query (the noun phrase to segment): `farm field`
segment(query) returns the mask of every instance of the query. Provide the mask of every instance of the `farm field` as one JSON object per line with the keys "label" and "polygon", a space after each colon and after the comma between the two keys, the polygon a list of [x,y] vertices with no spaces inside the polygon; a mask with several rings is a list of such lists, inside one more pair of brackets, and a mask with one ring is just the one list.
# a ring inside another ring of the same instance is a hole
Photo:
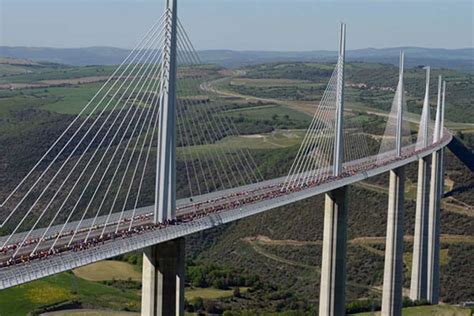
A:
{"label": "farm field", "polygon": [[140,313],[132,312],[121,312],[115,311],[99,310],[85,309],[82,309],[78,310],[72,310],[52,312],[49,312],[41,314],[43,316],[136,316],[140,315]]}
{"label": "farm field", "polygon": [[78,277],[90,281],[122,280],[126,280],[141,281],[141,273],[138,271],[131,265],[124,262],[108,260],[99,262],[89,265],[78,268],[73,270],[73,273]]}
{"label": "farm field", "polygon": [[[122,261],[107,260],[76,269],[71,273],[63,273],[6,290],[0,291],[0,315],[26,315],[28,312],[46,307],[75,302],[80,302],[82,305],[100,307],[100,311],[86,309],[73,310],[72,315],[134,315],[134,313],[122,312],[116,312],[112,310],[121,310],[125,307],[130,310],[138,310],[140,303],[140,291],[141,273],[137,267]],[[208,288],[187,287],[185,291],[186,300],[207,299],[216,299],[232,297],[234,292],[232,288],[225,290],[210,287]],[[67,312],[51,312],[44,315],[62,315]],[[247,292],[248,288],[242,286],[239,291],[243,294]]]}
{"label": "farm field", "polygon": [[219,149],[224,149],[227,151],[238,151],[246,148],[251,149],[267,149],[284,148],[299,145],[306,132],[302,130],[276,130],[271,133],[254,134],[252,135],[230,136],[226,137],[213,144],[199,145],[182,148],[178,148],[176,152],[180,153],[184,151],[193,152],[200,154],[207,151],[216,151]]}
{"label": "farm field", "polygon": [[[185,296],[187,300],[193,300],[197,298],[208,299],[206,300],[213,299],[217,299],[229,297],[232,297],[233,295],[234,290],[232,289],[225,290],[212,288],[186,288],[185,291]],[[243,293],[247,292],[248,288],[242,287],[244,288],[239,288],[241,292],[242,293]]]}
{"label": "farm field", "polygon": [[96,306],[108,309],[120,310],[126,307],[133,309],[138,309],[140,302],[137,290],[123,289],[116,288],[96,282],[89,281],[76,277],[71,273],[62,273],[57,275],[39,280],[6,290],[0,291],[0,314],[5,315],[25,315],[32,311],[48,306],[69,302],[77,301],[90,306]]}
{"label": "farm field", "polygon": [[[404,308],[402,312],[402,316],[417,316],[421,315],[442,316],[470,316],[472,312],[468,309],[464,308],[452,306],[440,305],[438,306],[428,306],[412,307]],[[351,315],[364,316],[380,315],[380,312],[373,313],[364,313],[353,314]]]}
{"label": "farm field", "polygon": [[[245,72],[237,77],[230,80],[222,80],[214,85],[215,89],[233,92],[239,94],[243,97],[272,98],[289,101],[296,106],[306,103],[318,102],[332,71],[326,71],[330,65],[322,64],[294,63],[290,64],[278,63],[269,65],[259,65],[247,68]],[[346,82],[346,101],[347,107],[362,111],[370,111],[381,114],[388,111],[392,101],[397,78],[397,67],[379,64],[349,63],[346,68],[347,77]],[[440,73],[448,81],[447,110],[447,126],[451,121],[453,127],[466,128],[470,127],[472,130],[473,118],[462,114],[471,113],[470,98],[465,89],[472,88],[472,75],[445,69],[440,70],[433,70],[432,75],[435,79]],[[407,103],[409,112],[416,114],[421,112],[421,101],[424,91],[424,70],[416,68],[406,70],[405,81],[407,93]],[[431,93],[431,104],[436,105],[436,93]],[[436,91],[437,82],[431,80],[431,91]],[[323,84],[319,90],[310,84]],[[412,115],[415,121],[419,116]]]}

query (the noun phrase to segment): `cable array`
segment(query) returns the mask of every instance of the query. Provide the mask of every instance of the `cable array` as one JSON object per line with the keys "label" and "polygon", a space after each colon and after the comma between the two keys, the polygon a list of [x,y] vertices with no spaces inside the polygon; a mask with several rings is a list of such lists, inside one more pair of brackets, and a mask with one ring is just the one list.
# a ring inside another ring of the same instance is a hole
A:
{"label": "cable array", "polygon": [[[177,18],[176,31],[177,71],[174,104],[166,105],[164,100],[169,92],[171,64],[170,41],[171,10],[167,9],[136,46],[38,161],[0,205],[0,227],[9,233],[0,244],[0,253],[12,252],[10,259],[39,258],[43,255],[55,254],[71,250],[75,251],[113,239],[141,233],[146,230],[178,223],[191,214],[198,215],[199,206],[193,202],[193,198],[209,193],[263,181],[258,165],[245,145],[231,114],[232,107],[223,100],[210,97],[205,94],[210,67],[202,64],[181,22]],[[325,181],[355,173],[373,163],[385,163],[395,148],[397,114],[397,101],[403,92],[401,85],[397,89],[378,154],[372,155],[362,121],[351,111],[344,112],[343,138],[344,142],[343,172],[333,176],[334,151],[336,131],[337,86],[342,84],[341,59],[331,76],[284,183],[225,195],[220,204],[212,204],[212,199],[207,201],[209,212],[236,207],[246,202],[279,196],[296,189],[317,185]],[[155,193],[160,191],[156,175],[163,136],[164,122],[170,109],[176,112],[165,122],[172,122],[176,117],[174,132],[176,147],[176,184],[178,198],[189,198],[186,212],[182,209],[179,218],[169,218],[161,223],[150,222],[150,213],[137,212],[140,208],[156,204]],[[416,148],[426,146],[426,137],[432,137],[432,125],[429,118],[429,106],[424,106]],[[403,148],[412,147],[412,137],[407,118],[403,117],[402,144]],[[406,116],[406,103],[403,107]],[[233,200],[237,196],[245,197]]]}
{"label": "cable array", "polygon": [[[101,235],[105,234],[105,228],[109,226],[112,213],[119,212],[119,224],[126,210],[153,203],[148,194],[143,192],[143,183],[150,168],[151,154],[156,155],[156,125],[161,112],[159,108],[161,60],[164,32],[163,26],[170,12],[165,12],[118,67],[45,153],[2,203],[0,214],[1,227],[10,233],[0,246],[5,248],[15,234],[23,232],[21,241],[16,243],[13,257],[24,247],[35,243],[31,250],[31,255],[46,243],[52,251],[61,237],[70,236],[70,242],[77,236],[87,241],[93,231],[101,225]],[[41,234],[32,233],[40,228]]]}
{"label": "cable array", "polygon": [[[396,155],[397,119],[398,121],[398,102],[401,93],[404,93],[400,84],[397,88],[395,95],[393,99],[391,109],[388,115],[385,129],[380,144],[379,151],[377,157],[377,162],[381,162],[386,160],[388,155]],[[413,143],[413,138],[411,132],[410,122],[407,116],[408,115],[406,102],[405,98],[402,98],[402,120],[401,143],[402,149],[410,147]]]}
{"label": "cable array", "polygon": [[285,180],[283,191],[291,188],[303,186],[313,181],[321,181],[328,177],[330,168],[332,164],[335,138],[336,91],[337,81],[337,66],[333,72],[328,84],[318,105],[308,129],[303,139],[295,159]]}
{"label": "cable array", "polygon": [[[285,180],[282,190],[286,190],[304,187],[316,183],[320,183],[332,176],[332,168],[335,142],[336,114],[336,92],[338,67],[336,66],[320,101],[317,106],[311,122],[299,148],[298,152]],[[370,139],[364,129],[363,120],[358,119],[358,113],[346,110],[343,114],[344,118],[344,146],[343,171],[350,173],[368,166],[377,160],[376,145],[374,140]],[[396,109],[394,102],[389,118],[389,122],[382,139],[382,152],[395,143],[389,138],[394,137],[395,126],[391,123],[396,117]],[[403,134],[404,138],[403,146],[411,145],[411,136],[408,124],[404,124]],[[409,121],[404,117],[405,122]]]}
{"label": "cable array", "polygon": [[372,155],[374,155],[373,149],[370,147],[369,142],[371,136],[365,131],[363,123],[364,121],[359,119],[359,114],[348,111],[344,111],[344,120],[345,124],[344,129],[344,149],[343,170],[348,170],[353,169],[353,164],[358,161],[370,159]]}
{"label": "cable array", "polygon": [[178,61],[181,66],[178,71],[177,89],[178,93],[177,104],[177,131],[179,160],[184,166],[188,182],[180,196],[194,196],[218,190],[231,188],[264,180],[248,148],[242,147],[233,148],[225,144],[226,141],[233,138],[239,138],[240,134],[235,124],[230,116],[226,114],[228,106],[220,100],[213,100],[203,94],[204,75],[207,70],[206,66],[203,66],[181,22],[178,19]]}
{"label": "cable array", "polygon": [[416,150],[420,150],[433,142],[434,128],[434,121],[431,119],[429,103],[427,106],[423,106],[420,122],[417,135],[416,146]]}
{"label": "cable array", "polygon": [[[0,249],[13,250],[12,259],[17,255],[25,256],[25,250],[31,256],[41,253],[54,253],[60,248],[67,248],[100,240],[135,229],[143,213],[136,215],[139,208],[153,204],[156,184],[157,149],[159,144],[160,122],[163,96],[167,85],[163,79],[166,71],[164,54],[172,12],[167,9],[164,14],[150,29],[143,38],[39,160],[1,204],[0,215],[1,227],[9,233],[0,244]],[[176,120],[177,166],[177,187],[181,198],[190,198],[215,191],[237,187],[263,180],[256,164],[248,149],[241,147],[234,148],[225,145],[226,139],[239,137],[239,133],[231,117],[226,114],[227,107],[205,95],[200,87],[205,80],[206,66],[202,65],[182,25],[179,21],[177,27],[177,58],[176,103],[174,107]]]}

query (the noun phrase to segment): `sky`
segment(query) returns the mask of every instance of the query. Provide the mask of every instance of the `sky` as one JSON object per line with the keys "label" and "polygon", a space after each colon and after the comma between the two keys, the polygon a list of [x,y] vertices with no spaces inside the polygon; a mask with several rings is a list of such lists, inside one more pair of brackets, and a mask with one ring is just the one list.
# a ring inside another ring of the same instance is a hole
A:
{"label": "sky", "polygon": [[[414,46],[434,48],[459,48],[474,47],[474,0],[469,0],[182,0],[178,0],[178,14],[196,48],[205,49],[258,50],[283,51],[337,50],[339,22],[347,23],[347,49],[355,49],[373,47],[377,48],[407,46]],[[164,7],[164,0],[0,0],[0,45],[9,46],[67,47],[109,46],[124,48],[132,48],[158,17],[160,17]]]}

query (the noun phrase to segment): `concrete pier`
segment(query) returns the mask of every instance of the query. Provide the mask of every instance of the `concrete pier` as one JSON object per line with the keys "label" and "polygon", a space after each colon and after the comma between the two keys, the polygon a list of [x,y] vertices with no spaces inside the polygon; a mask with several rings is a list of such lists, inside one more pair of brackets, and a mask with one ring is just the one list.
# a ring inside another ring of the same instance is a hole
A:
{"label": "concrete pier", "polygon": [[[428,264],[427,287],[427,299],[432,304],[439,304],[439,280],[440,266],[439,262],[440,240],[440,209],[441,199],[444,189],[443,155],[444,151],[442,149],[432,154],[431,177],[429,203],[428,222]],[[433,141],[436,142],[443,137],[444,129],[444,116],[446,83],[442,81],[442,77],[439,75],[438,90],[438,98]]]}
{"label": "concrete pier", "polygon": [[347,225],[347,187],[343,187],[330,192],[325,195],[325,208],[323,246],[321,276],[319,311],[319,316],[332,316],[345,315],[345,292],[346,270]]}
{"label": "concrete pier", "polygon": [[415,226],[414,235],[412,269],[410,291],[410,299],[417,300],[427,299],[427,275],[428,255],[427,251],[428,233],[428,212],[429,180],[429,158],[419,158],[418,172],[417,193],[416,205]]}
{"label": "concrete pier", "polygon": [[431,177],[429,201],[428,222],[428,261],[427,284],[427,299],[432,304],[438,304],[439,300],[439,259],[440,237],[440,210],[441,188],[440,173],[442,151],[437,151],[432,154]]}
{"label": "concrete pier", "polygon": [[143,260],[142,293],[141,316],[168,316],[173,315],[180,316],[184,315],[184,288],[185,266],[185,242],[184,238],[180,238],[168,242],[152,246],[144,249]]}
{"label": "concrete pier", "polygon": [[388,204],[388,210],[387,229],[385,251],[385,259],[382,303],[382,315],[391,316],[401,315],[403,297],[402,296],[403,270],[403,243],[404,221],[404,183],[405,177],[404,166],[390,171],[389,199]]}

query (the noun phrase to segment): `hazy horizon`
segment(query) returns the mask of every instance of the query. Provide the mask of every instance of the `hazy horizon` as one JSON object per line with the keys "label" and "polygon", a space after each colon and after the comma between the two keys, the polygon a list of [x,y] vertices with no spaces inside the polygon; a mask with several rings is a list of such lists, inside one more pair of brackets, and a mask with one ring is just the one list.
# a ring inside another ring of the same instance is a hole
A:
{"label": "hazy horizon", "polygon": [[[400,0],[361,0],[356,2],[345,0],[203,0],[178,0],[178,14],[196,48],[200,50],[265,51],[299,52],[323,50],[334,51],[337,47],[339,22],[344,20],[348,28],[347,49],[413,47],[451,49],[473,48],[473,17],[474,3],[468,0],[418,0],[414,1]],[[164,0],[0,0],[0,46],[8,46],[66,48],[111,47],[127,49],[132,48],[141,36],[163,11]]]}
{"label": "hazy horizon", "polygon": [[[197,49],[197,51],[223,51],[246,52],[263,52],[294,53],[308,53],[317,51],[326,52],[331,52],[337,53],[337,49],[323,49],[301,50],[276,50],[254,49],[241,49],[219,48],[213,48],[209,49],[203,48],[205,49]],[[431,47],[409,46],[398,46],[394,47],[367,47],[352,49],[347,49],[347,51],[370,50],[379,50],[402,49],[416,49],[439,50],[449,50],[453,51],[458,50],[466,50],[470,49],[474,50],[474,46],[472,47],[445,48],[441,47]],[[15,48],[19,48],[36,49],[34,48],[45,49],[91,49],[96,48],[111,49],[130,50],[131,48],[124,47],[110,46],[93,46],[71,47],[62,47],[40,46],[30,46],[20,45],[16,46],[4,45],[0,45],[0,47]]]}

